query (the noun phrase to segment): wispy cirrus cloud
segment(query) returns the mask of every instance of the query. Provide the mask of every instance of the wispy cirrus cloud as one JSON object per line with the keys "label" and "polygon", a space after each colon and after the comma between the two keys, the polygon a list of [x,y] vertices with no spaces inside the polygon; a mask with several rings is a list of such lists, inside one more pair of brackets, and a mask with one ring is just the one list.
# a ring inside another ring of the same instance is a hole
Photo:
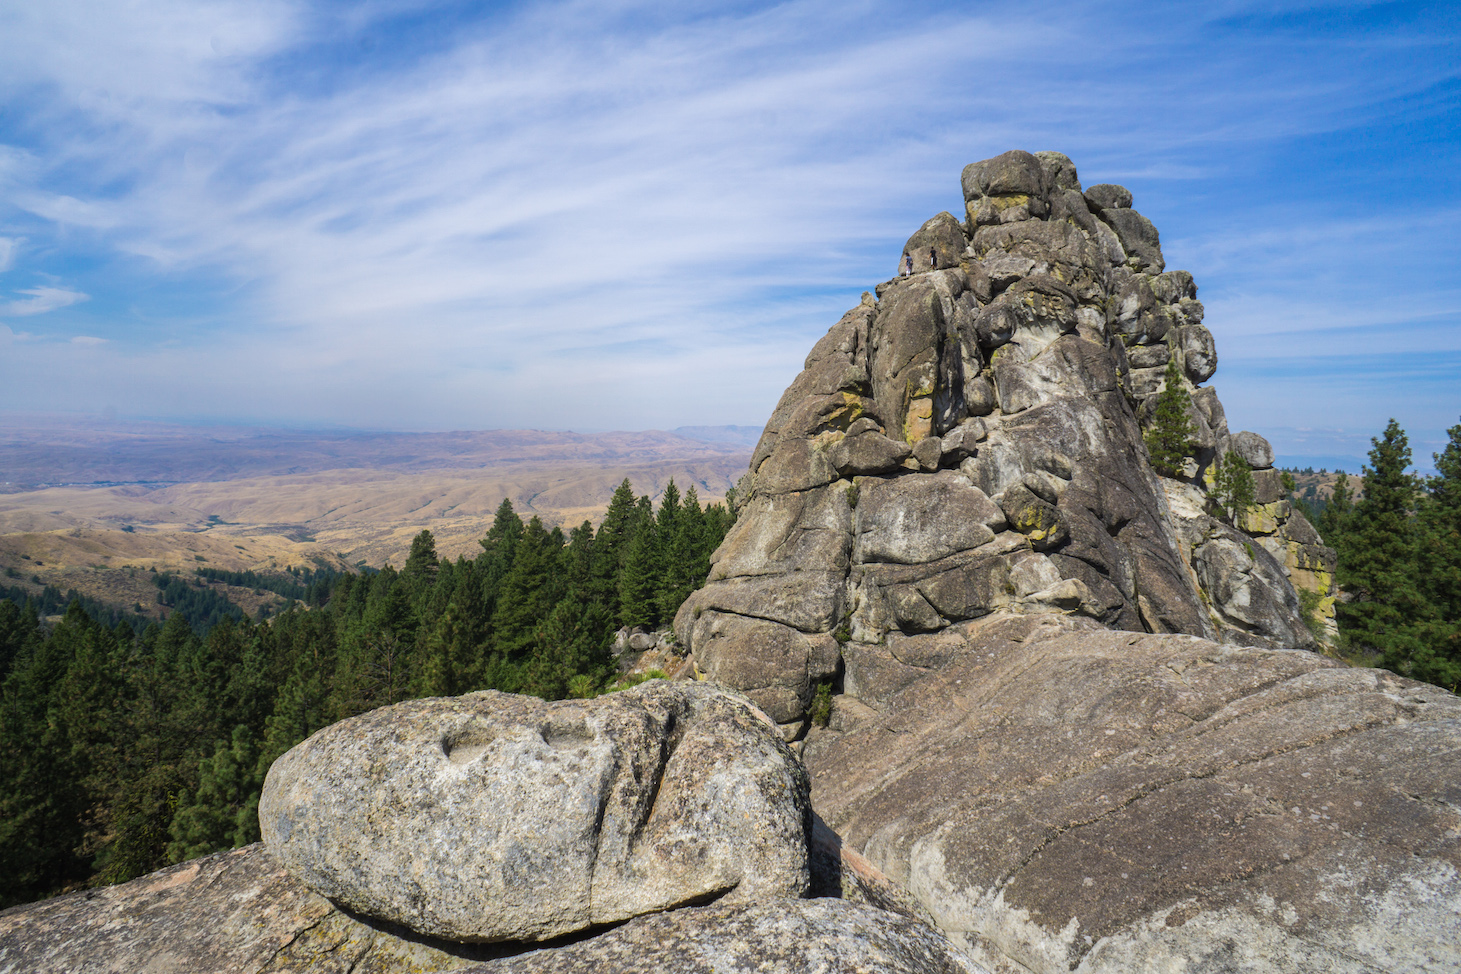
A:
{"label": "wispy cirrus cloud", "polygon": [[[1456,80],[1456,35],[1404,22],[1350,24],[1356,5],[1224,5],[1195,10],[1107,4],[902,5],[798,0],[777,4],[542,3],[480,10],[451,4],[375,4],[348,11],[313,3],[72,4],[59,2],[0,13],[0,27],[24,56],[0,66],[0,84],[24,122],[1,130],[0,180],[14,204],[0,228],[34,241],[35,269],[78,282],[95,300],[53,326],[103,337],[122,370],[31,362],[65,372],[57,387],[175,411],[192,395],[247,417],[277,397],[293,418],[304,403],[323,421],[402,426],[664,426],[690,422],[760,422],[816,337],[868,286],[887,275],[904,237],[938,209],[958,209],[958,167],[1012,147],[1063,149],[1091,181],[1126,181],[1166,235],[1169,264],[1197,271],[1226,362],[1265,341],[1276,355],[1302,354],[1302,340],[1280,335],[1344,322],[1362,334],[1391,303],[1372,268],[1421,264],[1450,234],[1428,205],[1372,192],[1373,226],[1344,243],[1288,232],[1295,225],[1340,224],[1315,184],[1346,194],[1353,167],[1337,161],[1301,185],[1282,158],[1357,129],[1451,110],[1442,89]],[[1444,309],[1448,286],[1433,273],[1408,291],[1412,307]],[[1265,316],[1283,299],[1282,329]]]}
{"label": "wispy cirrus cloud", "polygon": [[88,295],[65,288],[51,287],[36,287],[16,292],[28,297],[0,302],[0,317],[22,317],[47,313],[88,299]]}

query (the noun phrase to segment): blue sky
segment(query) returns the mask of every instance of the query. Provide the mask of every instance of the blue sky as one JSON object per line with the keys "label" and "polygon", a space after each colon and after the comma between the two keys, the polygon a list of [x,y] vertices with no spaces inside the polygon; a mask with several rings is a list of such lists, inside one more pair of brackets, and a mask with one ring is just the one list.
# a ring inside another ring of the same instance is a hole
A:
{"label": "blue sky", "polygon": [[1168,266],[1194,272],[1221,355],[1216,384],[1234,427],[1264,432],[1282,455],[1360,456],[1391,415],[1406,428],[1423,466],[1461,416],[1461,22],[1455,3],[888,3],[816,0],[770,4],[592,2],[467,4],[383,0],[348,5],[274,0],[0,1],[0,411],[426,430],[474,428],[624,429],[763,422],[813,343],[863,291],[891,274],[905,237],[940,209],[960,213],[959,168],[1010,148],[1066,151],[1086,183],[1122,182],[1161,231]]}

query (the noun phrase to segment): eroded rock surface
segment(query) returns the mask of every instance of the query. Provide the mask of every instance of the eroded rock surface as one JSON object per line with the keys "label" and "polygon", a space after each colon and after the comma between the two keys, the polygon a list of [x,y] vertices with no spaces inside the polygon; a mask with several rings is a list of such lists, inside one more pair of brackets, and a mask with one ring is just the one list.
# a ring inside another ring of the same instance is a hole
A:
{"label": "eroded rock surface", "polygon": [[880,870],[906,887],[943,930],[992,971],[1047,974],[1142,971],[1437,971],[1461,968],[1461,698],[1378,670],[1347,668],[1313,653],[1222,645],[1191,637],[1110,631],[1076,617],[991,619],[942,634],[942,653],[904,672],[874,711],[840,697],[831,730],[812,734],[806,752],[817,812]]}
{"label": "eroded rock surface", "polygon": [[[1063,154],[1012,152],[964,168],[964,222],[942,212],[920,227],[903,248],[915,271],[879,285],[817,342],[765,428],[743,485],[740,518],[713,559],[709,583],[682,606],[674,625],[702,675],[740,689],[788,729],[803,722],[819,685],[836,681],[839,656],[882,661],[889,637],[933,633],[998,613],[1076,612],[1112,628],[1193,635],[1252,645],[1314,647],[1293,581],[1319,593],[1318,615],[1332,614],[1332,556],[1279,497],[1271,447],[1254,433],[1231,434],[1210,380],[1219,360],[1191,274],[1165,268],[1156,229],[1134,209],[1130,191],[1107,183],[1082,192],[1075,165]],[[1172,360],[1193,400],[1194,452],[1184,477],[1170,482],[1154,473],[1142,438]],[[1229,526],[1216,518],[1208,496],[1214,466],[1231,449],[1254,467],[1258,505]],[[1174,504],[1172,484],[1186,491]]]}
{"label": "eroded rock surface", "polygon": [[619,974],[660,970],[680,974],[804,974],[808,972],[877,972],[881,974],[979,974],[979,968],[969,962],[935,929],[904,917],[837,899],[785,900],[739,907],[712,905],[641,918],[579,944],[535,952],[470,968],[471,974],[579,974],[586,971]]}
{"label": "eroded rock surface", "polygon": [[269,771],[259,807],[266,846],[308,887],[361,914],[400,923],[424,934],[460,941],[540,940],[646,913],[719,898],[728,904],[805,895],[809,881],[807,841],[809,814],[805,773],[770,723],[742,700],[709,685],[652,683],[590,701],[545,701],[493,691],[409,702],[372,711],[324,729],[280,758]]}
{"label": "eroded rock surface", "polygon": [[116,886],[76,893],[0,912],[0,971],[4,974],[336,974],[399,974],[456,970],[495,956],[496,948],[431,941],[394,926],[349,916],[292,877],[260,843],[205,857]]}

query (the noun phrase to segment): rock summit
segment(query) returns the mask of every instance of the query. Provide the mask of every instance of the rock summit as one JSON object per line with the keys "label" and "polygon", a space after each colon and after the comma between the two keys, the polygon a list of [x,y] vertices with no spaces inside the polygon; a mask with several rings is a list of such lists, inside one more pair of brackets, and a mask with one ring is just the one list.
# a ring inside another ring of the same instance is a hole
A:
{"label": "rock summit", "polygon": [[[1257,433],[1231,433],[1211,385],[1218,357],[1191,274],[1166,270],[1157,230],[1120,186],[1100,185],[1082,193],[1073,163],[1060,153],[1011,152],[964,168],[965,219],[942,212],[926,222],[904,245],[903,274],[877,287],[817,342],[765,428],[742,485],[740,518],[714,557],[709,581],[683,605],[674,623],[704,676],[744,691],[780,723],[803,722],[818,684],[834,680],[844,659],[849,680],[899,646],[910,658],[937,655],[942,631],[998,613],[1074,613],[1112,629],[1189,635],[1252,646],[1315,647],[1294,586],[1296,580],[1332,605],[1334,554],[1283,497],[1271,450]],[[1192,456],[1181,478],[1159,477],[1142,440],[1171,360],[1191,403]],[[1209,496],[1215,464],[1231,450],[1252,467],[1257,503],[1239,530],[1214,515]]]}

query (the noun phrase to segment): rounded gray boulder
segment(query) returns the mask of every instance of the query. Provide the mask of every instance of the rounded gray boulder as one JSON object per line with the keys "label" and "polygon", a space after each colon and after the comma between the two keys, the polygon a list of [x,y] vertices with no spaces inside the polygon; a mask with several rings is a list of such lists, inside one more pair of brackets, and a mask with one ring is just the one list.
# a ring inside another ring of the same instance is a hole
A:
{"label": "rounded gray boulder", "polygon": [[1130,191],[1123,186],[1112,184],[1099,184],[1089,187],[1084,194],[1086,201],[1093,207],[1099,210],[1118,208],[1130,208],[1133,203],[1133,197]]}
{"label": "rounded gray boulder", "polygon": [[553,702],[492,691],[392,705],[343,721],[313,735],[275,762],[266,779],[258,813],[267,848],[306,886],[358,913],[402,924],[420,933],[456,941],[539,940],[652,912],[715,899],[730,904],[804,895],[809,885],[807,776],[769,721],[743,699],[711,686],[655,682],[590,701]]}
{"label": "rounded gray boulder", "polygon": [[1249,431],[1242,431],[1232,436],[1231,448],[1236,452],[1255,470],[1261,470],[1271,468],[1274,462],[1274,454],[1271,446],[1267,440],[1259,434]]}

